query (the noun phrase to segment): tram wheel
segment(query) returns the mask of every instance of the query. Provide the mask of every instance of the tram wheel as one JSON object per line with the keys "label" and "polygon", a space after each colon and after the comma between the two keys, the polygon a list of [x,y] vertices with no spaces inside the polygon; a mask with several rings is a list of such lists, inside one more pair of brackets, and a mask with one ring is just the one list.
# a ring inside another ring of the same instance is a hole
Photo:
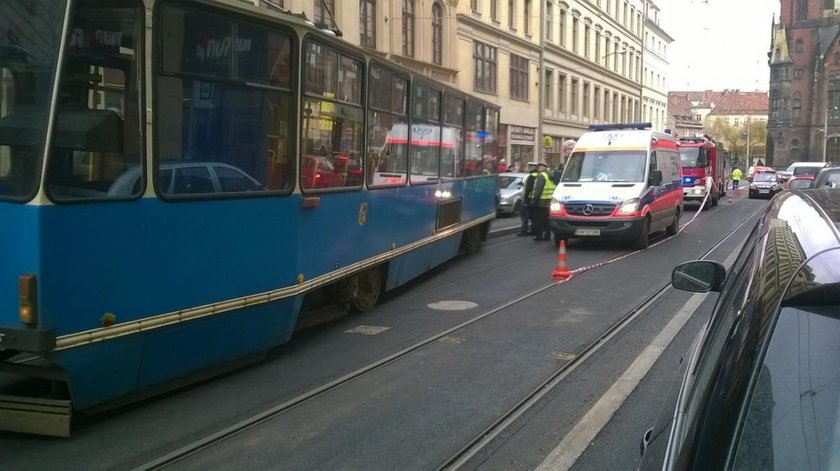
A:
{"label": "tram wheel", "polygon": [[482,245],[480,229],[476,226],[465,231],[462,237],[461,245],[463,253],[468,255],[476,253]]}
{"label": "tram wheel", "polygon": [[352,310],[356,312],[365,312],[371,310],[377,303],[381,293],[382,283],[381,270],[377,267],[373,267],[357,275],[357,288],[354,292],[350,304]]}

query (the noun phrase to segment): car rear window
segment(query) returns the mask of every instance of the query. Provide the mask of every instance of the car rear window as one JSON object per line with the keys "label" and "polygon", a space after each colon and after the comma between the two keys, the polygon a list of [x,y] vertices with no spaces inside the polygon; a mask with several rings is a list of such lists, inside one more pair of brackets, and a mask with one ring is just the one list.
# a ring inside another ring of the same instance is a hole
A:
{"label": "car rear window", "polygon": [[795,180],[791,180],[790,184],[790,188],[793,189],[802,189],[809,188],[813,180],[809,179],[797,179]]}
{"label": "car rear window", "polygon": [[817,174],[821,167],[800,166],[793,169],[793,176],[800,176],[807,175],[814,176]]}
{"label": "car rear window", "polygon": [[792,469],[838,469],[840,465],[840,370],[836,365],[840,352],[840,304],[836,305],[785,307],[781,311],[756,380],[735,453],[733,469],[787,470]]}

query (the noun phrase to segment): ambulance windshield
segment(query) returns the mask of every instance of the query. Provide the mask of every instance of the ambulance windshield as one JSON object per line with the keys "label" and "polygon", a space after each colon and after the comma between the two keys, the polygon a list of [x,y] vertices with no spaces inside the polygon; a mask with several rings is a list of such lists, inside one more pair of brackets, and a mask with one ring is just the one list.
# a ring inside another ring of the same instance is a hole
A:
{"label": "ambulance windshield", "polygon": [[561,182],[645,182],[645,173],[646,151],[590,151],[574,152],[567,163],[562,178]]}

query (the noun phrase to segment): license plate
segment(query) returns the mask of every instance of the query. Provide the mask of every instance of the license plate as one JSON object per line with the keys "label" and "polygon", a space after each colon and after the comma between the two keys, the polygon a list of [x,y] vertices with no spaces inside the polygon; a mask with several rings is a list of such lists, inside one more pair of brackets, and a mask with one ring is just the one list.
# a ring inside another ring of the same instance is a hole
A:
{"label": "license plate", "polygon": [[759,193],[764,194],[769,193],[769,190],[765,189],[761,189],[763,190],[759,190]]}
{"label": "license plate", "polygon": [[578,236],[600,236],[600,230],[598,229],[576,229],[575,231],[575,235]]}

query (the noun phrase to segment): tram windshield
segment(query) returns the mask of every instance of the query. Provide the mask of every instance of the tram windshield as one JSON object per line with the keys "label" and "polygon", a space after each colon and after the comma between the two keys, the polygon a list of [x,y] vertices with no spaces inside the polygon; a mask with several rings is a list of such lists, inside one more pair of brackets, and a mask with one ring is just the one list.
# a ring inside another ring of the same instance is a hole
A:
{"label": "tram windshield", "polygon": [[40,172],[40,165],[47,125],[48,113],[66,5],[66,1],[44,0],[0,0],[0,86],[0,199],[22,200],[31,197],[37,190]]}

